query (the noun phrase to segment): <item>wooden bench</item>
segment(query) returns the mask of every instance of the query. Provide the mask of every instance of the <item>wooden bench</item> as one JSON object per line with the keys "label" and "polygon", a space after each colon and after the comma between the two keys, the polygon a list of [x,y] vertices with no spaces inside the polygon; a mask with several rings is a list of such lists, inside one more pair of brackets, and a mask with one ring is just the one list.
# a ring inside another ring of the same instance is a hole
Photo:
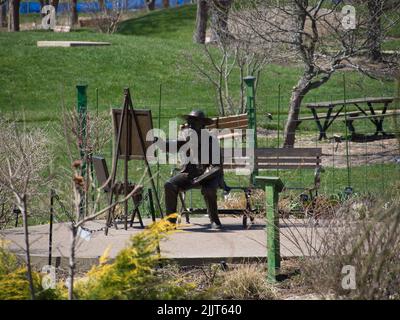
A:
{"label": "wooden bench", "polygon": [[[319,177],[322,170],[321,160],[322,152],[322,148],[257,148],[254,152],[254,171],[257,172],[268,170],[295,170],[312,169],[315,171],[314,176],[314,184],[310,187],[292,187],[294,186],[284,187],[287,189],[302,189],[310,191],[317,191],[319,187],[320,181]],[[250,160],[242,156],[237,158],[233,157],[223,162],[224,171],[228,171],[234,169],[236,170],[245,167],[244,160]]]}
{"label": "wooden bench", "polygon": [[219,139],[242,137],[244,136],[244,132],[249,126],[248,114],[247,113],[243,114],[221,117],[213,118],[214,123],[210,125],[206,126],[206,128],[211,130],[214,129],[224,130],[217,135]]}
{"label": "wooden bench", "polygon": [[[284,190],[290,190],[294,189],[307,191],[312,199],[317,194],[320,184],[320,174],[323,170],[321,164],[322,148],[259,148],[254,150],[254,172],[258,172],[258,176],[260,171],[273,170],[293,170],[314,169],[314,180],[313,185],[301,187],[285,186]],[[255,211],[251,206],[250,200],[252,189],[260,189],[250,177],[249,185],[245,187],[239,186],[230,186],[225,183],[224,191],[226,195],[231,191],[240,191],[244,192],[246,201],[246,208],[232,209],[218,209],[219,214],[224,214],[243,215],[243,225],[246,226],[248,218],[253,222],[253,214]],[[229,158],[224,160],[223,164],[224,172],[228,172],[234,170],[241,170],[252,165],[250,157],[246,156],[235,156],[234,154]],[[187,208],[184,202],[184,196],[181,196],[182,208],[181,214],[185,214],[187,223],[189,223],[189,213],[206,213],[206,209],[199,209]],[[242,155],[246,153],[242,150]]]}

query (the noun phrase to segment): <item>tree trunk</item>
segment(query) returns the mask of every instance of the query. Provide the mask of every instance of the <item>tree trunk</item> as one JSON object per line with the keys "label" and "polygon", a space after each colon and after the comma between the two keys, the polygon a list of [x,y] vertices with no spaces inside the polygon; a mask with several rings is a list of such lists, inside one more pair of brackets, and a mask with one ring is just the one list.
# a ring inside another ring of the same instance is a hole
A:
{"label": "tree trunk", "polygon": [[193,39],[195,43],[204,44],[205,42],[207,25],[208,15],[208,7],[207,0],[198,0],[197,3],[196,25],[195,31]]}
{"label": "tree trunk", "polygon": [[146,0],[147,7],[149,11],[153,11],[155,8],[155,0]]}
{"label": "tree trunk", "polygon": [[99,9],[102,13],[105,9],[105,1],[103,0],[99,0],[98,2],[99,6]]}
{"label": "tree trunk", "polygon": [[212,25],[212,32],[210,42],[216,42],[222,40],[229,39],[229,34],[228,23],[229,11],[233,0],[214,0],[212,8],[212,15],[211,19]]}
{"label": "tree trunk", "polygon": [[19,16],[20,0],[9,0],[9,5],[8,24],[8,31],[13,32],[18,31],[20,30],[19,21]]}
{"label": "tree trunk", "polygon": [[23,219],[24,234],[25,242],[25,254],[27,269],[27,276],[29,284],[31,299],[34,300],[35,298],[34,283],[33,285],[32,270],[30,256],[30,250],[29,237],[28,224],[27,203],[26,195],[24,195],[21,200],[20,198],[19,201],[19,208],[21,211]]}
{"label": "tree trunk", "polygon": [[69,300],[73,300],[74,299],[73,292],[74,285],[75,267],[76,266],[75,261],[76,242],[77,232],[77,228],[73,225],[71,225],[71,244],[69,262],[69,277],[68,296]]}
{"label": "tree trunk", "polygon": [[163,0],[163,7],[165,8],[169,8],[170,5],[169,0]]}
{"label": "tree trunk", "polygon": [[59,0],[51,0],[50,3],[55,9],[56,13],[58,9]]}
{"label": "tree trunk", "polygon": [[49,4],[49,0],[39,0],[40,6],[40,13],[41,17],[43,17],[47,14],[41,12],[41,11],[44,6]]}
{"label": "tree trunk", "polygon": [[381,19],[383,12],[383,6],[384,0],[368,0],[368,46],[369,52],[368,54],[370,59],[375,62],[379,62],[382,61],[381,42],[382,44],[382,30]]}
{"label": "tree trunk", "polygon": [[299,81],[296,87],[293,89],[290,101],[288,117],[285,127],[284,134],[284,148],[290,148],[294,147],[296,130],[298,125],[298,121],[302,100],[309,90],[309,81],[306,75],[303,75]]}
{"label": "tree trunk", "polygon": [[78,0],[71,0],[71,4],[70,21],[70,25],[71,27],[77,24],[78,22],[77,2],[77,1]]}
{"label": "tree trunk", "polygon": [[7,27],[7,3],[5,2],[1,5],[0,6],[0,27]]}

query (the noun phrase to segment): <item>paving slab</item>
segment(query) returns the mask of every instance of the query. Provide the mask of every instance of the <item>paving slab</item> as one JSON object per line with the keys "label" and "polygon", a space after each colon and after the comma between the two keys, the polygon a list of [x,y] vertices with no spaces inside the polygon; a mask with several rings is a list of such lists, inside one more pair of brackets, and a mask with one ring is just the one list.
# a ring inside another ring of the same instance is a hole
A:
{"label": "paving slab", "polygon": [[[180,224],[177,231],[160,242],[160,247],[162,256],[183,265],[196,265],[224,261],[233,263],[247,261],[266,260],[266,238],[265,223],[262,219],[258,219],[246,229],[242,228],[242,218],[226,217],[220,218],[225,228],[221,230],[214,230],[210,229],[209,221],[207,217],[191,218],[191,224]],[[117,231],[110,227],[108,236],[105,236],[103,230],[91,233],[90,238],[79,237],[76,253],[78,268],[85,269],[96,263],[107,247],[110,247],[110,258],[115,257],[119,251],[128,245],[131,237],[142,230],[139,226],[124,230],[122,224]],[[281,236],[281,254],[283,258],[288,257],[302,256],[307,254],[307,247],[304,243],[312,237],[317,238],[311,232],[308,223],[303,220],[288,220],[280,224]],[[30,226],[30,246],[33,263],[40,267],[47,264],[49,249],[49,225]],[[52,256],[54,265],[67,266],[70,249],[70,232],[67,223],[56,223],[53,227],[53,243]],[[9,241],[9,248],[20,255],[24,255],[24,243],[23,228],[0,230],[0,237],[4,238]],[[93,221],[84,225],[90,229],[97,230],[104,226],[104,221]],[[148,219],[144,219],[145,226],[152,222]]]}
{"label": "paving slab", "polygon": [[37,41],[37,47],[71,47],[86,46],[84,47],[91,46],[108,46],[112,44],[108,42],[102,42],[82,41]]}

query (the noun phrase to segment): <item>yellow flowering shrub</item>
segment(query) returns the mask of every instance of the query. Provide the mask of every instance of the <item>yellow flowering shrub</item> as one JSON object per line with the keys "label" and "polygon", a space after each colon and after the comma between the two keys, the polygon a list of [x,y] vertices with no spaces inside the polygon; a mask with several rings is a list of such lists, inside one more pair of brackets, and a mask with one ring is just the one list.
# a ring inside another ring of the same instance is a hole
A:
{"label": "yellow flowering shrub", "polygon": [[113,262],[109,263],[108,254],[108,249],[99,260],[99,265],[95,266],[87,273],[86,277],[80,279],[76,281],[74,292],[78,299],[183,299],[190,298],[194,288],[193,284],[184,283],[181,279],[171,279],[156,271],[161,261],[158,249],[159,241],[168,234],[175,231],[175,225],[169,222],[167,218],[153,224],[142,232],[132,237],[130,246],[120,251]]}
{"label": "yellow flowering shrub", "polygon": [[[195,285],[186,282],[178,276],[172,277],[160,271],[161,259],[158,248],[160,240],[172,232],[176,232],[175,224],[171,223],[169,219],[178,217],[170,214],[167,218],[155,223],[131,238],[131,242],[129,246],[119,252],[114,261],[109,261],[109,247],[100,259],[99,264],[95,266],[83,277],[75,279],[74,296],[78,299],[188,299],[195,298]],[[0,299],[30,299],[29,284],[27,279],[26,268],[20,266],[16,256],[8,251],[4,243],[0,242]],[[60,281],[54,289],[43,290],[41,285],[42,277],[39,273],[33,271],[34,286],[37,299],[68,299],[68,292],[64,283]]]}
{"label": "yellow flowering shrub", "polygon": [[[0,300],[20,300],[31,299],[29,284],[27,276],[27,271],[26,267],[21,267],[16,256],[8,250],[6,242],[0,240]],[[41,285],[41,278],[40,274],[36,272],[32,272],[35,293],[37,299],[52,299],[56,298],[56,293],[52,289],[44,290]]]}

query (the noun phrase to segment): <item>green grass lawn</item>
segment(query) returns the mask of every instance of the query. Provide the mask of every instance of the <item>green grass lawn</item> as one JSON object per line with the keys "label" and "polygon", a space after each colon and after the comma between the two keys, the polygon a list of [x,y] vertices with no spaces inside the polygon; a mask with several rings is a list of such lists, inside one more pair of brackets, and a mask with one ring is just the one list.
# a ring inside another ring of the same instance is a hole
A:
{"label": "green grass lawn", "polygon": [[[159,94],[159,85],[163,84],[162,105],[162,115],[167,118],[194,108],[204,108],[211,114],[216,114],[217,110],[212,88],[208,82],[200,78],[193,70],[184,54],[197,48],[192,42],[195,14],[195,6],[183,6],[183,7],[157,11],[122,23],[117,34],[112,35],[100,34],[86,30],[67,33],[38,32],[0,33],[0,68],[1,80],[0,107],[2,112],[20,114],[24,111],[27,121],[52,120],[57,118],[62,103],[68,106],[74,106],[76,98],[75,85],[79,83],[88,83],[89,104],[91,108],[95,107],[96,100],[95,93],[97,87],[99,95],[99,108],[103,110],[113,106],[121,105],[122,91],[125,86],[130,86],[137,106],[158,110]],[[301,71],[300,67],[271,65],[267,67],[260,81],[257,100],[260,109],[274,113],[278,112],[278,84],[281,88],[281,114],[285,116],[291,88],[295,85],[298,76]],[[393,93],[393,85],[389,82],[374,81],[352,72],[347,72],[347,98],[368,95],[375,96],[388,95]],[[86,48],[37,48],[35,42],[40,40],[75,40],[108,41],[113,45],[108,47]],[[322,88],[311,93],[306,97],[306,101],[337,99],[343,98],[342,74],[338,73]]]}
{"label": "green grass lawn", "polygon": [[[60,130],[55,121],[59,119],[62,105],[72,108],[76,105],[76,85],[83,83],[88,85],[88,99],[89,109],[93,111],[97,106],[96,92],[98,92],[98,107],[101,112],[122,104],[123,88],[130,87],[135,106],[153,109],[154,122],[157,123],[158,107],[160,100],[160,85],[162,85],[161,110],[162,129],[166,127],[167,121],[196,108],[205,109],[209,115],[217,115],[217,108],[213,89],[209,83],[197,75],[184,55],[191,51],[195,58],[199,57],[200,47],[191,41],[195,22],[195,6],[189,5],[183,7],[160,10],[124,21],[120,25],[116,34],[111,35],[101,34],[88,30],[78,30],[68,33],[57,33],[41,31],[30,31],[15,33],[0,32],[0,113],[9,118],[24,118],[30,126],[46,126],[50,121],[50,133]],[[259,125],[274,129],[278,128],[277,113],[281,114],[279,126],[281,129],[287,112],[290,93],[301,71],[300,66],[269,65],[262,75],[257,93],[257,106]],[[393,95],[395,83],[388,81],[375,81],[354,72],[346,72],[346,98]],[[344,99],[343,73],[337,73],[326,85],[312,92],[305,98],[305,102]],[[66,40],[107,41],[111,43],[109,47],[38,48],[35,43],[40,40]],[[67,159],[60,154],[55,167],[69,166]],[[143,172],[141,165],[132,164],[132,178],[137,178],[136,171]],[[316,132],[315,123],[300,126],[300,130],[310,130]],[[162,182],[169,176],[170,167],[162,167]],[[338,182],[345,176],[343,169],[336,169]],[[266,111],[272,113],[274,118],[273,122],[267,122],[265,115]],[[360,169],[359,180],[363,182],[365,170]],[[324,182],[328,186],[323,190],[329,190],[331,179]],[[55,141],[60,149],[63,142]],[[370,172],[381,172],[379,167]],[[109,156],[110,148],[103,152]],[[237,183],[237,178],[227,177]],[[243,183],[247,183],[248,179],[242,178]],[[309,112],[303,108],[302,114]],[[342,186],[338,183],[338,190]]]}

